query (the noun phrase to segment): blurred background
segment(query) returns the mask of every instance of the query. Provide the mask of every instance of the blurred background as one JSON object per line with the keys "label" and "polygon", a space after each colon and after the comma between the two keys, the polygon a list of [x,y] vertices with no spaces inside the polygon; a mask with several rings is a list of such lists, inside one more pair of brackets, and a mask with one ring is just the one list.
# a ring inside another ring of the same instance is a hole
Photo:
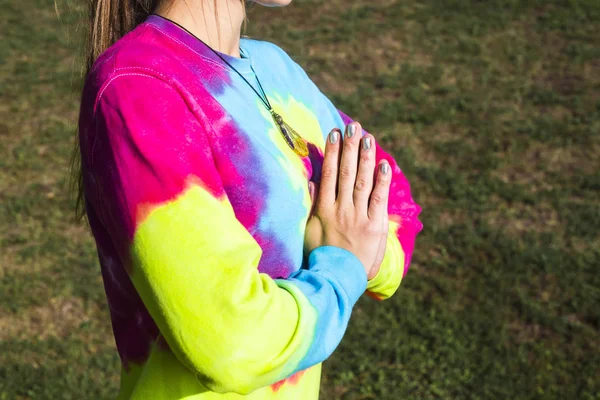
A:
{"label": "blurred background", "polygon": [[[413,265],[396,296],[380,304],[366,297],[357,304],[345,340],[324,367],[321,399],[600,399],[600,63],[600,0],[523,1],[519,0],[296,0],[286,9],[251,8],[247,35],[279,44],[299,63],[338,107],[361,122],[392,153],[412,183],[413,196],[423,207],[424,230],[417,239]],[[113,399],[118,387],[119,365],[93,241],[86,226],[73,223],[73,204],[68,192],[68,168],[78,112],[86,15],[86,1],[54,0],[0,0],[0,399]]]}

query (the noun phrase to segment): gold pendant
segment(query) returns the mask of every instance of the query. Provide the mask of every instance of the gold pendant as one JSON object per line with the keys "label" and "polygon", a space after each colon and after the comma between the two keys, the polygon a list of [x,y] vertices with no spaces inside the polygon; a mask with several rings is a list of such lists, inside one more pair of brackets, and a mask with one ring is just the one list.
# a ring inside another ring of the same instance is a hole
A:
{"label": "gold pendant", "polygon": [[301,157],[306,157],[309,153],[308,147],[304,139],[290,126],[286,123],[281,116],[272,110],[271,109],[271,113],[279,129],[287,143],[294,152]]}

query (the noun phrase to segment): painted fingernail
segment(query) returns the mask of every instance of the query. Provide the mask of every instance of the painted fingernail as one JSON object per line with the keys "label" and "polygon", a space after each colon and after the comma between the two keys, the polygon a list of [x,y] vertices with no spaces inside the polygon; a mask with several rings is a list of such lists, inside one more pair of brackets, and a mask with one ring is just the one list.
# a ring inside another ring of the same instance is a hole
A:
{"label": "painted fingernail", "polygon": [[389,171],[389,165],[387,163],[383,163],[382,165],[381,163],[380,169],[383,174],[387,174]]}
{"label": "painted fingernail", "polygon": [[371,139],[368,137],[363,139],[363,149],[365,150],[369,150],[371,147]]}
{"label": "painted fingernail", "polygon": [[336,128],[335,130],[331,131],[329,135],[329,139],[330,143],[335,144],[337,141],[339,137],[339,132]]}
{"label": "painted fingernail", "polygon": [[357,130],[357,126],[355,123],[351,123],[349,126],[348,124],[347,135],[349,138],[353,136],[354,136]]}

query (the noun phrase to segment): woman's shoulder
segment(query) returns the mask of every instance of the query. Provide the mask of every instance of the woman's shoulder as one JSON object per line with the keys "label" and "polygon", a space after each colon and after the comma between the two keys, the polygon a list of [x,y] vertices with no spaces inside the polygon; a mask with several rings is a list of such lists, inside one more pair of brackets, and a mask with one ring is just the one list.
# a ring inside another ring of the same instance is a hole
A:
{"label": "woman's shoulder", "polygon": [[159,34],[148,24],[143,23],[117,41],[100,55],[93,64],[87,76],[86,87],[99,89],[117,77],[124,75],[148,75],[169,82],[169,76],[178,68],[173,68],[178,64],[176,55],[169,47],[169,43],[165,41],[164,36]]}

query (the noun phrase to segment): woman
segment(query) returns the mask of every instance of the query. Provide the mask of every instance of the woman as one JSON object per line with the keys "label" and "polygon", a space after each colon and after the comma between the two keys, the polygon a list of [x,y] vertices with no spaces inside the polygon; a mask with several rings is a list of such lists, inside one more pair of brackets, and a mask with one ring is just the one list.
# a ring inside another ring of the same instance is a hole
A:
{"label": "woman", "polygon": [[[92,0],[91,56],[81,104],[79,144],[82,158],[82,190],[87,216],[96,241],[117,346],[122,362],[120,399],[318,399],[321,362],[331,355],[345,332],[353,305],[364,291],[381,300],[395,293],[409,264],[416,235],[422,226],[417,217],[421,209],[411,198],[409,185],[394,160],[375,143],[375,138],[335,108],[284,51],[271,43],[239,38],[246,11],[239,0],[182,0],[158,1]],[[264,6],[284,6],[291,0],[262,0]]]}

